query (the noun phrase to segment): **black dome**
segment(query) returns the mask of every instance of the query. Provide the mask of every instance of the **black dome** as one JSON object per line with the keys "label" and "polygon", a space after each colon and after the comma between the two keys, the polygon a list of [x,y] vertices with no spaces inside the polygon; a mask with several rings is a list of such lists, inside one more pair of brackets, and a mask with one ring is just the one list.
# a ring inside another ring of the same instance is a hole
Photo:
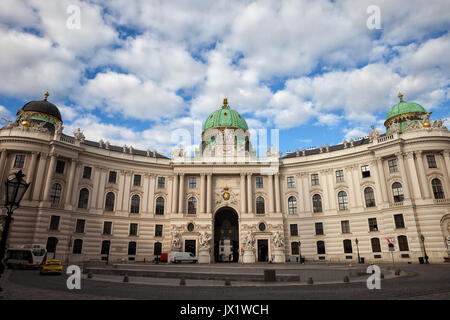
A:
{"label": "black dome", "polygon": [[33,101],[29,102],[22,107],[23,112],[24,111],[31,111],[38,112],[55,117],[56,118],[60,121],[62,121],[61,115],[59,109],[53,104],[44,99],[45,100],[37,101]]}

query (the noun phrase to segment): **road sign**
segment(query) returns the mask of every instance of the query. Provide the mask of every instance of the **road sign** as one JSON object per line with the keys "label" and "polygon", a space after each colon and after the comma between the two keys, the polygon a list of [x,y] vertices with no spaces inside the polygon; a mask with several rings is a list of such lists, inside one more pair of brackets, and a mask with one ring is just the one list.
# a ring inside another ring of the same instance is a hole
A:
{"label": "road sign", "polygon": [[396,251],[395,250],[395,248],[393,243],[389,243],[388,246],[390,252]]}

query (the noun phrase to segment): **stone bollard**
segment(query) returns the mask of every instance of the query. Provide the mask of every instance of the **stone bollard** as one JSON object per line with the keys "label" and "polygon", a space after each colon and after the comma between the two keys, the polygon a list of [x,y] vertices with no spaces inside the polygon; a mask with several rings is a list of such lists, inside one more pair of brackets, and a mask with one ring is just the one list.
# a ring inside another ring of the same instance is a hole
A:
{"label": "stone bollard", "polygon": [[231,286],[231,280],[227,279],[226,281],[225,279],[225,286]]}
{"label": "stone bollard", "polygon": [[129,278],[127,274],[125,274],[123,280],[123,282],[127,282],[125,283],[129,282]]}
{"label": "stone bollard", "polygon": [[396,269],[395,271],[395,275],[398,276],[400,275],[401,270],[400,269]]}
{"label": "stone bollard", "polygon": [[344,276],[344,281],[343,279],[344,283],[349,283],[350,281],[349,277],[348,276]]}
{"label": "stone bollard", "polygon": [[93,277],[93,273],[89,271],[88,274],[87,278],[88,276],[88,279],[92,279]]}
{"label": "stone bollard", "polygon": [[381,272],[380,277],[382,279],[384,279],[384,274],[385,273]]}
{"label": "stone bollard", "polygon": [[312,278],[313,277],[309,277],[307,281],[307,284],[311,284],[310,285],[314,284],[314,282]]}
{"label": "stone bollard", "polygon": [[185,286],[186,284],[186,282],[184,278],[183,278],[181,279],[180,280],[179,286],[180,285],[181,286]]}

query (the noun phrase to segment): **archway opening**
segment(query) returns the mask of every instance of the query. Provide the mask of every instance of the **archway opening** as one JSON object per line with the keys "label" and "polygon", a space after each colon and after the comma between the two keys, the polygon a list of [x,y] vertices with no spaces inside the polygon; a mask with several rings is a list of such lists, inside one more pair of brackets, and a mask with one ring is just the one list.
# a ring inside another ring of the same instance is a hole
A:
{"label": "archway opening", "polygon": [[238,215],[235,210],[229,207],[225,207],[218,210],[215,215],[214,226],[214,252],[215,262],[239,262],[239,230]]}

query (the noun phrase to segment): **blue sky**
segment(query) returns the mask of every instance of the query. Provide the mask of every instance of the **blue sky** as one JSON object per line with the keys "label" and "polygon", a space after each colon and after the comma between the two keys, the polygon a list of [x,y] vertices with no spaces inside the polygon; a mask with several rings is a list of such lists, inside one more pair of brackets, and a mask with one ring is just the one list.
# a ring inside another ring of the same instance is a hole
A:
{"label": "blue sky", "polygon": [[[89,140],[107,140],[116,145],[132,145],[136,148],[158,150],[168,153],[177,144],[177,131],[184,130],[193,136],[191,144],[199,143],[198,129],[210,113],[219,108],[224,97],[228,98],[230,105],[244,116],[252,129],[280,129],[280,150],[284,152],[327,144],[333,145],[349,139],[368,135],[372,124],[384,133],[383,123],[385,115],[398,100],[397,95],[401,90],[405,100],[417,102],[433,113],[431,119],[450,118],[449,96],[450,6],[448,1],[302,1],[298,0],[232,1],[155,1],[133,0],[128,1],[22,0],[1,0],[0,8],[0,116],[11,120],[26,101],[42,99],[45,91],[50,91],[49,100],[60,108],[65,125],[65,133],[70,134],[80,126]],[[368,21],[379,21],[379,29],[368,28]],[[379,10],[379,16],[367,8],[375,5]]]}

